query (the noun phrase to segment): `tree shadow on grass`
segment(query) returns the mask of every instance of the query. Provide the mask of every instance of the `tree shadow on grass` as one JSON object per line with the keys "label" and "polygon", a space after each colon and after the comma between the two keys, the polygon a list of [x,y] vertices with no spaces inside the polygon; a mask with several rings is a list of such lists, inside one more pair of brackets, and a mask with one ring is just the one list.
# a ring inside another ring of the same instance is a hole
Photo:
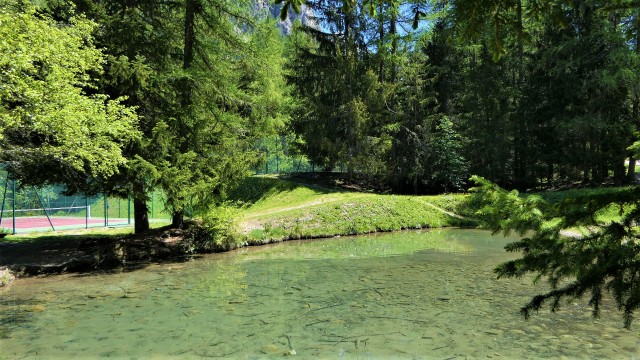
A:
{"label": "tree shadow on grass", "polygon": [[255,176],[246,178],[228,193],[227,199],[233,202],[249,206],[263,199],[274,196],[281,193],[290,192],[300,188],[308,188],[319,194],[325,194],[339,192],[347,192],[347,190],[332,186],[329,182],[325,181],[320,173],[311,173],[306,175],[283,175],[276,177],[271,177]]}

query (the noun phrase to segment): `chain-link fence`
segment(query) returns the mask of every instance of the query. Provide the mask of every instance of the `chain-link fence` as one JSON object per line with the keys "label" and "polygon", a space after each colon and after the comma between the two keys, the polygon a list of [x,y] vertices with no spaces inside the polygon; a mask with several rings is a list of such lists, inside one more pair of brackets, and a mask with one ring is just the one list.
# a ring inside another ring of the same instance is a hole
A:
{"label": "chain-link fence", "polygon": [[[0,232],[13,234],[36,231],[63,230],[96,227],[126,226],[133,225],[133,203],[132,199],[101,194],[97,196],[71,195],[65,195],[65,186],[48,186],[42,187],[22,186],[16,181],[8,179],[4,173],[0,178],[0,198],[1,202],[0,213]],[[149,217],[150,221],[170,219],[170,214],[165,207],[165,198],[162,191],[156,190],[150,194],[148,205],[149,209]]]}

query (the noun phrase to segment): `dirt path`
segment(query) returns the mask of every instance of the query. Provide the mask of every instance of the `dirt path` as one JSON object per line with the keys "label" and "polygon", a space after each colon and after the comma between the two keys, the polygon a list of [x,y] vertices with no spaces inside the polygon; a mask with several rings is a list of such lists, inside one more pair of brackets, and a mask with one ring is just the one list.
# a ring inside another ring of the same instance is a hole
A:
{"label": "dirt path", "polygon": [[317,199],[309,202],[294,206],[289,206],[266,210],[260,211],[243,216],[239,223],[240,231],[243,234],[248,234],[254,230],[264,230],[264,223],[257,219],[262,216],[281,213],[293,210],[307,208],[318,205],[327,204],[334,202],[338,202],[338,200],[322,199]]}
{"label": "dirt path", "polygon": [[[328,204],[343,201],[343,199],[330,199],[321,199],[315,200],[305,203],[299,205],[291,206],[280,207],[267,210],[260,211],[243,216],[243,219],[252,219],[266,215],[285,212],[298,209],[306,208],[317,205]],[[367,196],[367,194],[360,194],[358,195],[354,195],[348,198],[353,199],[361,198]]]}
{"label": "dirt path", "polygon": [[432,208],[450,216],[456,218],[464,220],[466,219],[465,217],[446,210],[433,204],[420,199],[415,199],[419,202]]}

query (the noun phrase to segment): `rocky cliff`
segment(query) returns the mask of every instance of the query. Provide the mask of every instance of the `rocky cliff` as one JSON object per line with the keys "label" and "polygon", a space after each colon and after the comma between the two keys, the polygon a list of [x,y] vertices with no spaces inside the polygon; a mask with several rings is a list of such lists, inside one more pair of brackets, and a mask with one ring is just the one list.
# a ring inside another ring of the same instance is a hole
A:
{"label": "rocky cliff", "polygon": [[[302,5],[300,11],[298,14],[290,10],[287,18],[283,21],[279,20],[278,25],[284,35],[288,34],[292,31],[295,20],[300,20],[304,26],[316,27],[317,22],[313,11],[308,5]],[[256,0],[256,11],[264,16],[270,16],[278,19],[280,18],[281,5],[275,5],[272,0]]]}

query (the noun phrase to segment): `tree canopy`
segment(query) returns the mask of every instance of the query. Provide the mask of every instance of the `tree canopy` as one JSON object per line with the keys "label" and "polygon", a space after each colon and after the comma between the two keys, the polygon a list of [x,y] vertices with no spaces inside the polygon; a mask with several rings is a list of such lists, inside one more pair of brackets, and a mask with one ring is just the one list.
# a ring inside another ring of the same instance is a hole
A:
{"label": "tree canopy", "polygon": [[120,168],[126,164],[124,148],[141,137],[137,129],[137,116],[134,108],[125,106],[120,99],[111,100],[104,94],[96,93],[96,77],[102,72],[103,54],[93,46],[92,33],[96,24],[82,17],[72,17],[68,24],[61,24],[46,15],[36,14],[36,9],[28,3],[5,2],[0,2],[0,73],[0,161],[23,183],[51,183],[60,182],[80,186],[89,178],[106,179],[118,173]]}

